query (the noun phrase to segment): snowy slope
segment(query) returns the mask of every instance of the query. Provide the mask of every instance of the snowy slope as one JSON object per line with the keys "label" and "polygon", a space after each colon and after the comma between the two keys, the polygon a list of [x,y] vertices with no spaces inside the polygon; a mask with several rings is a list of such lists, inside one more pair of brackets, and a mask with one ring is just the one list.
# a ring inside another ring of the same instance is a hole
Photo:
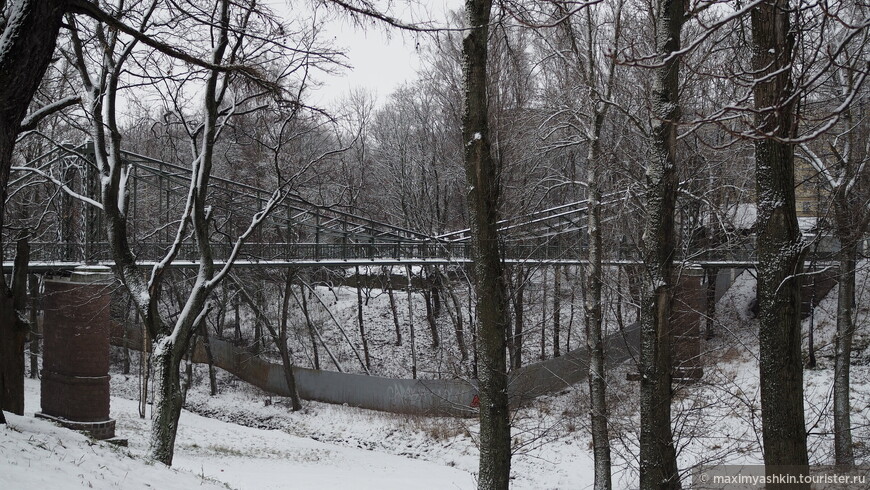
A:
{"label": "snowy slope", "polygon": [[[216,488],[283,489],[290,488],[344,489],[351,483],[353,488],[389,489],[474,488],[475,482],[471,474],[461,470],[420,460],[319,441],[278,430],[260,430],[201,416],[186,411],[182,414],[173,469],[144,460],[151,421],[138,418],[138,402],[112,397],[111,416],[117,420],[117,436],[129,439],[129,448],[119,448],[103,442],[94,442],[81,434],[32,417],[32,411],[23,417],[9,415],[9,425],[0,429],[0,486],[5,490],[40,488],[157,488],[161,489]],[[27,380],[27,407],[38,407],[39,382]],[[321,419],[322,423],[329,424],[329,419]]]}
{"label": "snowy slope", "polygon": [[[285,400],[265,394],[221,372],[219,395],[208,396],[204,367],[198,365],[180,423],[174,469],[144,462],[150,422],[137,417],[137,377],[112,374],[112,416],[118,420],[118,435],[130,439],[130,448],[113,448],[29,416],[9,416],[11,426],[0,429],[0,489],[39,488],[221,488],[256,489],[279,488],[371,488],[388,489],[427,488],[474,488],[478,454],[476,443],[478,430],[476,420],[406,416],[307,402],[301,412],[291,413]],[[680,465],[686,479],[696,464],[760,463],[761,428],[758,377],[757,323],[747,308],[754,294],[754,278],[746,272],[719,302],[715,326],[718,337],[703,344],[705,376],[697,385],[677,386],[674,413]],[[513,419],[512,489],[579,489],[592,487],[592,464],[585,383],[554,396],[541,398],[515,412]],[[805,371],[806,406],[812,464],[832,463],[831,400],[833,317],[836,300],[836,288],[818,307],[813,322],[819,367]],[[627,364],[609,374],[610,426],[613,446],[614,488],[637,488],[638,384],[625,378],[632,366]],[[856,456],[863,465],[870,462],[870,339],[867,328],[870,312],[870,288],[865,287],[866,274],[861,273],[852,397]],[[366,320],[375,336],[388,338],[392,326],[382,297],[376,299]],[[39,383],[27,380],[27,408],[31,415],[39,403]],[[396,366],[407,362],[407,357],[397,356]],[[352,301],[347,301],[345,309],[353,311]]]}

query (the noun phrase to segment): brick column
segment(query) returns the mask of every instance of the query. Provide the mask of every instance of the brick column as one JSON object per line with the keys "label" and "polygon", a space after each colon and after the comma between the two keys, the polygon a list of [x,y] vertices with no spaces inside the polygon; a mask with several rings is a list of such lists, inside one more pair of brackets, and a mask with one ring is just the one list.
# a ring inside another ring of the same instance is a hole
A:
{"label": "brick column", "polygon": [[107,267],[82,266],[75,269],[70,278],[49,279],[45,281],[44,308],[44,351],[41,390],[41,412],[37,416],[54,420],[69,428],[89,432],[96,439],[114,438],[115,421],[109,418],[109,376],[110,306],[113,275]]}

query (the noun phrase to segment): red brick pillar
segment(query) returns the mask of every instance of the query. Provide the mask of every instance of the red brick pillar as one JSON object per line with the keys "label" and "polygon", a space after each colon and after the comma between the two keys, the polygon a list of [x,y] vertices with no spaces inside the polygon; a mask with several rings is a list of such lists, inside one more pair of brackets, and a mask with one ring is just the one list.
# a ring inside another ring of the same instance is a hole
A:
{"label": "red brick pillar", "polygon": [[37,416],[52,419],[69,428],[90,432],[95,439],[106,439],[114,437],[115,421],[109,418],[109,374],[110,306],[113,275],[107,267],[82,266],[75,269],[70,278],[45,280],[44,309],[44,346],[41,391],[41,412]]}
{"label": "red brick pillar", "polygon": [[700,355],[700,327],[706,313],[706,291],[704,270],[700,267],[686,268],[678,271],[674,293],[671,321],[673,345],[673,353],[674,379],[686,381],[700,379],[703,373]]}

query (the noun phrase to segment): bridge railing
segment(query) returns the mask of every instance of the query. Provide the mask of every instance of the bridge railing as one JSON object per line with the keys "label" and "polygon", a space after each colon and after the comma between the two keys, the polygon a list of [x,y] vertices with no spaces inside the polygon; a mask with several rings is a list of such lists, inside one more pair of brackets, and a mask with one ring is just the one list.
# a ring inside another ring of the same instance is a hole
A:
{"label": "bridge railing", "polygon": [[[425,262],[429,261],[465,263],[471,260],[472,252],[470,242],[376,242],[314,243],[265,243],[251,242],[243,245],[237,259],[249,263],[340,262],[378,261],[383,262]],[[503,255],[506,261],[539,263],[554,262],[579,263],[587,257],[587,246],[577,240],[568,242],[539,244],[524,242],[503,244]],[[70,263],[107,262],[112,260],[108,244],[104,242],[88,243],[32,242],[31,247],[31,262],[65,262]],[[678,252],[675,261],[709,264],[722,263],[753,263],[757,261],[754,238],[743,242],[700,251]],[[825,261],[834,259],[840,245],[834,238],[823,237],[817,241],[810,241],[807,260]],[[136,242],[132,249],[140,261],[152,261],[162,259],[171,244],[155,242]],[[642,258],[635,248],[623,247],[605,254],[605,262],[639,262]],[[201,258],[196,243],[186,242],[181,244],[176,260],[184,262],[196,262]],[[216,243],[212,245],[213,259],[219,262],[230,256],[233,245],[229,243]],[[9,260],[15,254],[10,243],[4,255]]]}

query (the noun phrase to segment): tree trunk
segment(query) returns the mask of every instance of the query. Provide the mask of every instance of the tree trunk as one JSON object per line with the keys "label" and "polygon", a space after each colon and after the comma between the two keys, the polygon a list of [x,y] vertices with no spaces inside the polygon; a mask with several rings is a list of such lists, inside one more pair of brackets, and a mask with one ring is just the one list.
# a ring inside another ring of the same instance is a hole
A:
{"label": "tree trunk", "polygon": [[[31,273],[29,281],[29,297],[30,307],[29,316],[31,343],[30,344],[30,376],[33,380],[39,376],[39,366],[40,342],[41,336],[38,319],[39,301],[39,279],[37,275]],[[127,355],[127,372],[124,374],[129,374],[129,351],[125,348]]]}
{"label": "tree trunk", "polygon": [[440,343],[435,316],[433,310],[433,304],[432,293],[430,289],[425,289],[424,287],[423,292],[426,311],[427,322],[429,326],[432,339],[432,347],[433,349],[438,347]]}
{"label": "tree trunk", "polygon": [[541,308],[542,306],[541,321],[540,350],[539,359],[542,361],[546,359],[546,331],[547,309],[547,285],[548,287],[547,278],[547,270],[545,265],[542,271],[542,291]]}
{"label": "tree trunk", "polygon": [[263,290],[261,283],[260,287],[256,288],[254,302],[251,306],[255,307],[255,317],[253,342],[251,346],[251,352],[255,355],[259,355],[262,349],[263,339],[262,328],[264,320],[264,315],[263,311],[265,303],[264,293]]}
{"label": "tree trunk", "polygon": [[[811,280],[812,282],[809,309],[809,319],[807,342],[808,356],[806,364],[806,368],[813,369],[817,366],[817,361],[815,353],[815,319],[814,312],[816,305],[816,277],[814,274]],[[810,265],[810,271],[813,267],[812,263]]]}
{"label": "tree trunk", "polygon": [[680,47],[680,35],[685,9],[683,0],[658,0],[655,5],[656,33],[656,67],[653,75],[651,133],[651,155],[645,173],[645,194],[646,213],[642,244],[644,266],[641,304],[641,335],[640,464],[640,486],[642,490],[679,488],[680,484],[671,424],[671,362],[670,321],[672,285],[672,262],[674,258],[675,242],[674,214],[677,188],[676,167],[676,123],[680,116],[678,96],[679,57],[669,56]]}
{"label": "tree trunk", "polygon": [[809,472],[803,399],[803,368],[801,360],[800,297],[800,274],[803,268],[802,239],[796,216],[793,146],[780,141],[794,136],[795,126],[793,114],[795,101],[791,79],[793,33],[789,26],[790,6],[788,0],[768,0],[753,8],[751,14],[753,53],[753,66],[757,80],[753,88],[756,113],[755,128],[760,138],[755,144],[756,173],[757,221],[760,369],[760,384],[763,431],[764,461],[767,466],[793,466],[805,473]]}
{"label": "tree trunk", "polygon": [[0,301],[7,300],[9,308],[2,311],[4,316],[0,316],[0,348],[0,368],[0,410],[4,410],[20,415],[24,415],[25,341],[31,327],[22,320],[27,301],[27,285],[29,254],[29,247],[26,236],[17,241],[11,288],[3,287],[0,291],[7,292],[9,296],[4,295]]}
{"label": "tree trunk", "polygon": [[[282,368],[287,386],[290,394],[292,411],[297,411],[301,409],[301,402],[297,391],[293,366],[292,354],[289,349],[287,342],[286,327],[286,309],[282,313],[282,318],[283,328],[279,327],[280,331],[275,329],[273,324],[264,311],[260,309],[259,305],[255,304],[255,299],[250,296],[236,277],[230,276],[230,278],[237,286],[242,299],[254,310],[255,315],[262,318],[263,324],[271,336],[279,351],[282,361]],[[291,282],[293,277],[288,277],[286,281]]]}
{"label": "tree trunk", "polygon": [[384,273],[387,279],[387,291],[395,329],[396,339],[395,346],[402,346],[402,339],[400,323],[398,318],[397,307],[393,288],[392,277],[392,267],[388,270],[384,267]]}
{"label": "tree trunk", "polygon": [[522,365],[523,338],[524,324],[524,295],[526,284],[526,277],[521,267],[518,267],[517,282],[515,290],[514,313],[514,326],[513,343],[514,353],[513,357],[515,369],[519,369]]}
{"label": "tree trunk", "polygon": [[177,426],[183,402],[183,398],[180,383],[180,365],[181,357],[178,353],[185,351],[174,344],[171,337],[156,338],[153,345],[152,362],[154,369],[155,387],[152,420],[152,427],[149,450],[149,458],[162,463],[171,466],[174,454],[174,444],[177,432]]}
{"label": "tree trunk", "polygon": [[[51,60],[62,19],[68,3],[63,0],[44,0],[40,1],[22,1],[17,7],[11,6],[6,9],[8,17],[2,27],[2,40],[4,44],[0,52],[0,98],[3,102],[0,112],[0,252],[3,248],[4,207],[8,196],[8,185],[14,147],[29,106]],[[0,415],[4,409],[16,413],[23,412],[23,358],[20,371],[17,367],[17,352],[26,332],[21,333],[12,292],[6,282],[4,270],[0,269]]]}
{"label": "tree trunk", "polygon": [[286,335],[277,337],[279,343],[278,347],[282,362],[282,368],[285,380],[287,384],[290,395],[291,403],[291,411],[300,411],[302,407],[295,380],[295,375],[293,371],[293,362],[291,357],[291,353],[288,347]]}
{"label": "tree trunk", "polygon": [[[454,329],[463,367],[467,368],[466,364],[468,360],[468,353],[464,336],[463,314],[460,301],[455,292],[447,280],[442,277],[442,281],[447,291],[447,294],[450,300],[450,304],[447,304],[446,308],[454,325]],[[436,269],[440,275],[440,270]],[[451,303],[453,307],[451,310]]]}
{"label": "tree trunk", "polygon": [[602,268],[603,252],[601,229],[600,146],[599,134],[604,120],[603,114],[596,111],[596,116],[593,122],[593,136],[589,144],[587,163],[588,229],[588,263],[584,310],[585,311],[586,343],[590,359],[588,380],[590,397],[590,413],[594,463],[594,489],[599,490],[609,490],[612,486],[612,471],[608,424],[608,409],[606,399],[606,376],[602,325],[603,321],[602,300],[603,278]]}
{"label": "tree trunk", "polygon": [[467,181],[470,189],[468,194],[473,252],[480,348],[478,366],[480,401],[480,452],[478,489],[507,489],[509,485],[511,450],[510,423],[507,390],[506,337],[510,324],[498,236],[498,209],[500,201],[499,172],[492,157],[488,124],[487,77],[488,28],[491,10],[491,0],[467,0],[465,6],[469,29],[463,41],[465,96],[462,124],[462,132]]}
{"label": "tree trunk", "polygon": [[855,270],[856,264],[857,248],[853,243],[843,247],[841,251],[837,313],[835,345],[834,397],[834,436],[835,464],[848,467],[855,466],[851,428],[850,381],[850,370],[852,343],[855,329],[854,316],[856,274]]}
{"label": "tree trunk", "polygon": [[[139,359],[140,382],[139,399],[139,417],[144,418],[146,413],[148,394],[148,385],[150,377],[151,365],[151,356],[149,352],[149,333],[147,328],[142,324],[142,344]],[[137,311],[136,318],[137,325],[142,319]]]}
{"label": "tree trunk", "polygon": [[357,302],[357,318],[363,349],[365,364],[367,370],[371,370],[370,361],[370,357],[367,338],[365,330],[363,315],[362,282],[359,268],[358,265],[355,269],[356,278]]}
{"label": "tree trunk", "polygon": [[[316,332],[309,313],[307,301],[307,292],[303,285],[300,285],[301,307],[305,318],[310,340],[312,345],[314,364],[314,369],[320,369],[319,355],[316,338]],[[338,367],[337,362],[336,365]]]}
{"label": "tree trunk", "polygon": [[203,343],[203,347],[205,352],[208,366],[209,383],[210,391],[210,396],[217,396],[217,387],[216,372],[214,364],[214,358],[210,344],[210,335],[206,326],[206,322],[204,320],[200,326],[199,333]]}
{"label": "tree trunk", "polygon": [[707,308],[705,317],[706,333],[706,339],[709,340],[715,337],[714,323],[716,310],[716,284],[719,269],[714,267],[708,267],[706,270],[706,302]]}
{"label": "tree trunk", "polygon": [[407,290],[408,312],[408,319],[410,338],[410,346],[412,362],[412,379],[416,379],[417,375],[417,364],[416,345],[415,330],[413,320],[413,308],[411,288],[412,286],[412,273],[411,266],[406,266],[407,280]]}
{"label": "tree trunk", "polygon": [[561,271],[561,267],[556,264],[554,274],[553,310],[553,357],[560,357],[560,323],[561,301],[560,295]]}
{"label": "tree trunk", "polygon": [[[236,345],[240,345],[242,340],[242,335],[240,319],[240,302],[237,296],[233,300],[234,313],[235,325],[235,332],[234,337]],[[237,295],[240,294],[237,291]]]}

